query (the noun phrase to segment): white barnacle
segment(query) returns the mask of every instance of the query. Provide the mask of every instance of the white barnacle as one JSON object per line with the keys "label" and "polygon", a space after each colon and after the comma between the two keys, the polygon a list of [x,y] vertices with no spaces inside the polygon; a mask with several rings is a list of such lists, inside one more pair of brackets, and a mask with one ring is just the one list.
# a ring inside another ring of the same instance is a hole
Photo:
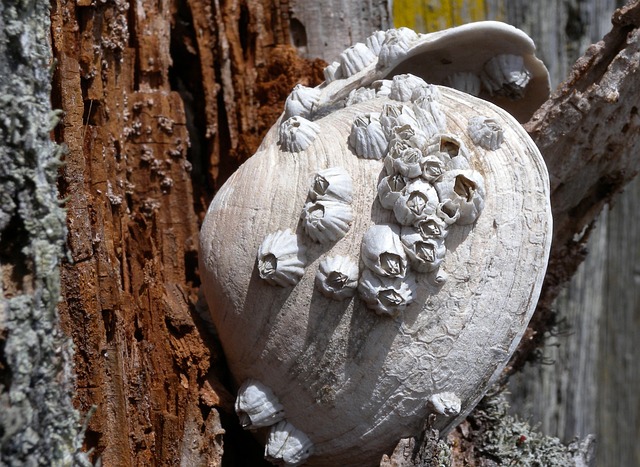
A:
{"label": "white barnacle", "polygon": [[378,67],[386,67],[391,65],[405,55],[414,41],[418,39],[418,35],[413,30],[403,27],[396,29],[391,29],[386,32],[385,39],[380,48],[378,55]]}
{"label": "white barnacle", "polygon": [[481,116],[475,116],[469,119],[467,130],[473,142],[485,149],[490,150],[495,150],[499,148],[503,141],[503,130],[499,123],[495,119]]}
{"label": "white barnacle", "polygon": [[240,420],[242,427],[246,429],[253,429],[272,425],[280,421],[284,418],[284,410],[277,397],[275,396],[270,388],[258,381],[250,379],[244,382],[240,388],[235,403],[235,410]]}
{"label": "white barnacle", "polygon": [[408,125],[414,128],[420,128],[414,112],[409,105],[399,104],[385,103],[382,108],[380,115],[380,122],[387,138],[390,139],[394,136],[394,128]]}
{"label": "white barnacle", "polygon": [[328,199],[319,200],[314,201],[310,201],[306,203],[302,211],[301,216],[305,233],[314,241],[320,243],[328,243],[336,241],[345,236],[348,231],[353,220],[353,212],[350,205],[342,202]]}
{"label": "white barnacle", "polygon": [[320,262],[318,270],[316,274],[316,285],[322,294],[327,297],[336,300],[342,300],[352,297],[355,293],[358,281],[358,266],[354,260],[349,257],[337,255],[326,258]]}
{"label": "white barnacle", "polygon": [[321,200],[330,200],[339,201],[344,203],[351,204],[353,197],[353,184],[352,179],[348,172],[343,167],[330,167],[319,172],[314,175],[311,180],[308,196],[312,201]]}
{"label": "white barnacle", "polygon": [[347,78],[357,73],[365,68],[376,59],[376,55],[363,43],[356,43],[341,53],[338,59],[342,76]]}
{"label": "white barnacle", "polygon": [[320,127],[316,124],[303,117],[298,116],[294,116],[282,122],[279,129],[279,144],[284,151],[297,152],[307,149],[320,132]]}
{"label": "white barnacle", "polygon": [[423,158],[421,162],[421,174],[422,178],[431,183],[437,181],[445,172],[451,162],[451,159],[448,154],[438,151]]}
{"label": "white barnacle", "polygon": [[451,203],[443,207],[448,212],[454,213],[450,217],[458,216],[456,223],[464,225],[473,223],[478,217],[484,207],[484,182],[480,173],[472,170],[450,170],[445,173],[439,181],[435,183],[435,188],[442,202],[449,201]]}
{"label": "white barnacle", "polygon": [[428,398],[428,405],[433,412],[450,417],[458,415],[461,409],[461,402],[458,396],[452,392],[445,392],[432,395]]}
{"label": "white barnacle", "polygon": [[382,128],[378,113],[367,113],[369,114],[360,115],[356,117],[352,125],[351,132],[348,141],[350,146],[356,155],[368,159],[374,159],[378,160],[382,158],[386,152],[388,143],[385,133]]}
{"label": "white barnacle", "polygon": [[406,178],[398,173],[394,173],[383,178],[378,185],[378,198],[382,206],[386,209],[392,210],[396,201],[403,191],[408,182]]}
{"label": "white barnacle", "polygon": [[440,93],[436,86],[430,85],[414,88],[411,100],[413,103],[413,107],[416,118],[422,130],[430,137],[442,132],[446,130],[446,116],[440,105]]}
{"label": "white barnacle", "polygon": [[415,280],[411,275],[401,278],[388,277],[380,276],[368,269],[364,269],[358,285],[359,295],[366,304],[368,308],[380,315],[392,316],[395,317],[414,301],[417,288]]}
{"label": "white barnacle", "polygon": [[266,236],[258,250],[257,257],[257,265],[260,278],[272,285],[277,285],[283,287],[292,286],[298,283],[304,272],[305,263],[303,258],[304,248],[299,243],[296,235],[292,233],[290,229],[275,232]]}
{"label": "white barnacle", "polygon": [[411,101],[415,90],[420,88],[424,88],[427,84],[423,79],[411,74],[403,74],[394,76],[393,77],[390,84],[389,97],[391,99],[403,102]]}
{"label": "white barnacle", "polygon": [[425,217],[416,223],[415,227],[423,239],[429,239],[444,240],[448,233],[448,225],[441,217],[436,214]]}
{"label": "white barnacle", "polygon": [[341,64],[337,61],[335,61],[330,64],[324,68],[323,72],[325,80],[328,83],[343,78],[341,74]]}
{"label": "white barnacle", "polygon": [[370,50],[375,54],[378,55],[380,51],[381,47],[384,42],[386,38],[386,31],[377,31],[365,39],[365,43]]}
{"label": "white barnacle", "polygon": [[393,211],[397,221],[402,225],[414,225],[421,220],[426,218],[430,215],[434,214],[439,203],[438,194],[433,186],[427,182],[421,179],[414,179],[405,188],[403,193],[399,196],[394,205]]}
{"label": "white barnacle", "polygon": [[320,96],[320,90],[316,88],[312,88],[297,84],[285,101],[285,106],[283,120],[286,120],[294,116],[299,116],[307,119],[311,119],[311,115],[318,103]]}
{"label": "white barnacle", "polygon": [[454,89],[461,91],[474,96],[479,96],[481,89],[481,82],[480,78],[476,73],[470,72],[456,72],[446,77],[443,84]]}
{"label": "white barnacle", "polygon": [[518,55],[506,54],[501,54],[493,57],[484,64],[481,76],[481,80],[483,85],[490,94],[504,96],[513,99],[521,99],[524,95],[525,89],[531,77],[530,72],[525,68],[523,57]]}
{"label": "white barnacle", "polygon": [[265,459],[274,464],[287,467],[295,467],[301,465],[313,452],[313,444],[307,435],[286,420],[283,420],[272,426],[266,443],[264,455]]}
{"label": "white barnacle", "polygon": [[386,277],[397,278],[402,278],[406,275],[407,269],[407,258],[400,239],[398,226],[390,224],[382,224],[370,227],[363,236],[361,247],[361,259],[366,267],[377,275]]}
{"label": "white barnacle", "polygon": [[345,102],[346,106],[354,105],[363,102],[371,100],[376,98],[376,90],[372,88],[364,87],[361,87],[351,90]]}
{"label": "white barnacle", "polygon": [[401,240],[404,246],[412,268],[418,272],[429,272],[437,270],[445,257],[446,249],[442,238],[424,238],[420,230],[412,226],[404,226],[401,232]]}

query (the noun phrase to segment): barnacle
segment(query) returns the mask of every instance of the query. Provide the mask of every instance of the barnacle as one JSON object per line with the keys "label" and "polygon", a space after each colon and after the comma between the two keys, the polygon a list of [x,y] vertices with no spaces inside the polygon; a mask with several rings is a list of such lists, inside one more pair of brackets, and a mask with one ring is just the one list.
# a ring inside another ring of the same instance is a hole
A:
{"label": "barnacle", "polygon": [[438,152],[424,157],[421,162],[421,174],[422,178],[431,183],[439,179],[443,175],[451,161],[451,159],[446,153]]}
{"label": "barnacle", "polygon": [[251,429],[273,425],[284,418],[284,410],[278,399],[268,387],[260,382],[255,380],[246,380],[239,389],[235,404],[235,410],[240,420],[242,427],[246,429]]}
{"label": "barnacle", "polygon": [[323,69],[323,74],[326,82],[329,83],[336,80],[343,78],[341,71],[341,65],[338,61],[334,61]]}
{"label": "barnacle", "polygon": [[324,199],[325,200],[310,201],[306,203],[302,211],[301,216],[305,233],[314,241],[320,243],[327,243],[339,240],[348,232],[350,225],[353,220],[353,213],[350,205],[341,202]]}
{"label": "barnacle", "polygon": [[307,435],[286,420],[282,420],[271,427],[264,453],[265,458],[273,464],[288,467],[296,467],[303,463],[313,452],[313,444]]}
{"label": "barnacle", "polygon": [[438,194],[432,185],[421,179],[415,179],[406,186],[404,192],[399,196],[394,205],[393,211],[397,221],[402,225],[412,225],[432,214],[434,214],[439,203]]}
{"label": "barnacle", "polygon": [[450,200],[451,204],[446,207],[447,210],[451,210],[455,206],[460,214],[456,222],[463,225],[473,223],[480,214],[484,206],[484,182],[482,176],[478,172],[471,170],[451,170],[446,172],[438,182],[436,182],[435,187],[441,201]]}
{"label": "barnacle", "polygon": [[430,137],[444,131],[446,127],[446,117],[440,106],[440,93],[436,87],[431,85],[427,85],[414,88],[412,93],[411,100],[413,104],[414,113],[419,123],[421,129]]}
{"label": "barnacle", "polygon": [[443,240],[448,235],[448,226],[444,220],[436,214],[437,215],[430,215],[416,223],[415,227],[423,239],[438,239]]}
{"label": "barnacle", "polygon": [[380,51],[381,47],[384,42],[386,38],[386,31],[376,31],[365,39],[365,43],[370,50],[375,54],[378,55]]}
{"label": "barnacle", "polygon": [[394,136],[394,128],[408,125],[415,128],[420,128],[414,112],[409,105],[385,103],[382,108],[380,115],[380,122],[387,138],[390,139]]}
{"label": "barnacle", "polygon": [[406,28],[400,28],[396,29],[387,30],[385,39],[380,48],[378,55],[378,67],[385,67],[398,60],[406,54],[412,42],[413,42],[419,37],[413,30]]}
{"label": "barnacle", "polygon": [[341,167],[331,167],[315,174],[312,178],[308,196],[312,201],[321,200],[329,200],[340,201],[349,204],[352,202],[353,194],[353,186],[352,179],[348,172]]}
{"label": "barnacle", "polygon": [[341,74],[344,77],[349,77],[364,69],[376,59],[376,55],[363,43],[356,43],[341,53],[338,59],[340,64]]}
{"label": "barnacle", "polygon": [[422,164],[424,156],[421,148],[414,146],[410,139],[394,138],[389,144],[387,155],[384,160],[384,164],[387,174],[391,174],[398,173],[408,178],[412,178],[419,177],[422,172]]}
{"label": "barnacle", "polygon": [[458,415],[461,410],[461,401],[455,393],[451,392],[444,392],[432,395],[428,398],[428,402],[431,409],[438,414],[452,417]]}
{"label": "barnacle", "polygon": [[257,256],[259,276],[270,284],[284,287],[296,285],[304,273],[304,262],[303,258],[304,248],[299,243],[295,234],[291,233],[290,229],[273,233],[266,236],[259,248]]}
{"label": "barnacle", "polygon": [[481,82],[480,78],[476,73],[468,72],[457,72],[447,76],[444,81],[444,85],[475,96],[479,96],[481,89]]}
{"label": "barnacle", "polygon": [[396,316],[415,300],[415,295],[417,286],[412,276],[408,275],[403,278],[386,277],[377,275],[369,269],[365,269],[362,274],[358,287],[360,296],[370,309],[381,315]]}
{"label": "barnacle", "polygon": [[518,99],[523,97],[525,89],[531,77],[530,72],[525,68],[523,57],[518,55],[506,54],[501,54],[495,56],[485,63],[481,76],[482,83],[489,93],[507,97],[513,99]]}
{"label": "barnacle", "polygon": [[376,97],[376,90],[371,88],[363,87],[351,90],[345,102],[345,105],[348,106],[353,105],[373,99]]}
{"label": "barnacle", "polygon": [[353,122],[348,142],[353,151],[359,156],[368,159],[374,159],[378,160],[382,158],[386,152],[388,143],[377,113],[371,113],[357,116]]}
{"label": "barnacle", "polygon": [[303,117],[310,120],[312,113],[318,103],[320,95],[320,90],[316,88],[312,88],[297,84],[294,88],[285,101],[284,115],[282,116],[283,121],[295,116]]}
{"label": "barnacle", "polygon": [[336,300],[342,300],[353,296],[357,287],[359,273],[357,264],[350,257],[337,255],[337,256],[328,257],[321,261],[316,276],[316,284],[321,293],[327,297]]}
{"label": "barnacle", "polygon": [[361,247],[361,258],[365,266],[378,275],[387,277],[400,278],[404,277],[407,271],[407,260],[406,255],[399,237],[399,228],[393,224],[372,225],[363,236]]}
{"label": "barnacle", "polygon": [[279,143],[283,150],[291,152],[298,152],[307,149],[317,136],[320,131],[320,127],[316,124],[300,116],[294,116],[282,122],[279,129]]}
{"label": "barnacle", "polygon": [[412,74],[402,74],[393,76],[390,85],[389,98],[403,102],[407,102],[411,100],[414,93],[414,90],[428,86],[424,80]]}
{"label": "barnacle", "polygon": [[396,201],[404,189],[407,183],[407,179],[399,173],[394,173],[396,174],[389,175],[383,178],[378,185],[378,198],[382,206],[387,209],[392,209]]}
{"label": "barnacle", "polygon": [[424,238],[421,231],[411,226],[404,226],[401,232],[401,240],[404,246],[411,265],[414,270],[418,272],[430,272],[436,270],[440,265],[445,257],[446,249],[442,238]]}
{"label": "barnacle", "polygon": [[487,150],[495,150],[499,148],[503,140],[503,131],[501,126],[495,119],[481,116],[475,116],[469,119],[467,130],[473,142]]}

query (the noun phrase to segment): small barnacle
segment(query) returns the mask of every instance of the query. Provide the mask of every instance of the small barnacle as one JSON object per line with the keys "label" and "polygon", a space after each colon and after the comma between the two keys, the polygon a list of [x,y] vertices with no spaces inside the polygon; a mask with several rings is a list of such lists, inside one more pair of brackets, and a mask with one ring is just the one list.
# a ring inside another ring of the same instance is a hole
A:
{"label": "small barnacle", "polygon": [[414,225],[421,220],[426,218],[430,215],[434,214],[439,203],[438,194],[432,185],[421,179],[417,179],[412,181],[406,186],[404,191],[398,198],[394,205],[393,211],[397,221],[402,225]]}
{"label": "small barnacle", "polygon": [[379,114],[375,113],[360,115],[355,118],[348,141],[355,154],[366,159],[374,159],[378,160],[382,158],[386,152],[388,144],[387,140],[379,119]]}
{"label": "small barnacle", "polygon": [[338,79],[342,79],[343,77],[341,74],[341,67],[339,61],[335,61],[330,64],[324,68],[323,72],[324,76],[326,82],[329,83]]}
{"label": "small barnacle", "polygon": [[422,173],[421,174],[422,178],[431,183],[439,179],[443,175],[451,161],[451,158],[445,153],[437,152],[434,154],[428,155],[422,159],[421,164]]}
{"label": "small barnacle", "polygon": [[445,199],[437,206],[436,211],[436,215],[446,223],[444,224],[450,225],[455,224],[458,220],[460,216],[460,209],[459,205],[450,199]]}
{"label": "small barnacle", "polygon": [[404,226],[401,232],[401,240],[404,246],[411,265],[414,270],[418,272],[430,272],[438,269],[445,256],[446,249],[442,238],[424,238],[421,231],[411,226]]}
{"label": "small barnacle", "polygon": [[456,136],[448,134],[441,134],[440,137],[440,151],[448,155],[452,159],[458,156],[465,155],[466,157],[467,151],[464,145]]}
{"label": "small barnacle", "polygon": [[320,132],[320,127],[316,124],[302,117],[294,116],[282,122],[279,129],[279,143],[284,151],[297,152],[306,150]]}
{"label": "small barnacle", "polygon": [[499,148],[503,141],[503,131],[501,126],[495,119],[481,116],[475,116],[469,119],[467,130],[473,142],[485,149],[490,150],[495,150]]}
{"label": "small barnacle", "polygon": [[303,247],[298,243],[297,236],[291,233],[290,228],[267,235],[260,246],[257,253],[258,269],[259,276],[270,284],[284,287],[296,285],[304,273]]}
{"label": "small barnacle", "polygon": [[347,78],[357,73],[365,68],[376,59],[376,55],[363,43],[356,43],[341,53],[338,59],[340,66],[341,76]]}
{"label": "small barnacle", "polygon": [[403,278],[385,277],[378,276],[369,269],[364,269],[358,285],[358,289],[360,296],[370,309],[374,311],[379,315],[396,316],[405,309],[408,305],[414,301],[417,287],[415,281],[410,274]]}
{"label": "small barnacle", "polygon": [[295,116],[303,117],[307,119],[311,119],[311,115],[318,103],[320,96],[320,90],[308,87],[298,84],[294,88],[290,95],[286,98],[283,121]]}
{"label": "small barnacle", "polygon": [[427,85],[414,89],[411,99],[415,115],[421,129],[430,137],[442,132],[446,130],[446,116],[439,105],[440,93],[436,87],[431,85]]}
{"label": "small barnacle", "polygon": [[386,38],[386,31],[377,31],[365,39],[365,44],[374,54],[378,55],[380,51],[381,47],[384,42]]}
{"label": "small barnacle", "polygon": [[301,216],[305,233],[314,241],[320,243],[327,243],[339,240],[346,235],[353,220],[353,213],[350,205],[342,202],[326,199],[324,200],[310,201],[306,203],[302,211]]}
{"label": "small barnacle", "polygon": [[437,214],[428,216],[424,219],[417,222],[415,227],[423,239],[431,239],[444,240],[448,233],[448,226],[441,217],[440,218]]}
{"label": "small barnacle", "polygon": [[288,467],[296,467],[303,463],[313,452],[313,444],[307,435],[287,421],[283,420],[272,426],[268,438],[265,448],[264,456],[266,460],[276,465]]}
{"label": "small barnacle", "polygon": [[376,90],[371,88],[363,87],[362,87],[351,90],[346,100],[345,105],[348,106],[353,105],[373,99],[376,97]]}
{"label": "small barnacle", "polygon": [[458,415],[461,409],[461,401],[455,393],[451,392],[445,392],[432,395],[428,398],[428,405],[435,413],[451,417]]}
{"label": "small barnacle", "polygon": [[378,185],[378,198],[382,206],[386,209],[391,210],[399,196],[401,195],[407,183],[407,179],[399,173],[394,173],[396,174],[389,175],[383,178]]}
{"label": "small barnacle", "polygon": [[446,77],[443,84],[454,89],[461,91],[474,96],[479,96],[481,89],[481,82],[480,78],[476,73],[468,72],[456,72]]}
{"label": "small barnacle", "polygon": [[256,380],[246,380],[239,389],[235,404],[235,410],[240,420],[242,427],[246,429],[253,429],[272,425],[278,422],[284,418],[284,409],[269,387]]}
{"label": "small barnacle", "polygon": [[316,274],[316,284],[321,293],[327,297],[336,300],[342,300],[353,296],[357,287],[358,277],[358,266],[349,256],[339,256],[328,257],[320,262],[318,271]]}
{"label": "small barnacle", "polygon": [[352,179],[348,172],[343,167],[331,167],[315,174],[312,178],[308,196],[312,201],[321,200],[331,200],[343,202],[349,204],[352,202],[353,194],[353,188]]}
{"label": "small barnacle", "polygon": [[385,103],[382,108],[379,119],[386,136],[389,140],[394,136],[394,127],[401,127],[407,125],[414,128],[419,128],[419,124],[413,111],[410,106],[402,104]]}
{"label": "small barnacle", "polygon": [[371,226],[363,236],[361,247],[361,258],[365,266],[376,274],[380,276],[395,278],[400,278],[404,277],[407,271],[407,258],[399,236],[399,229],[396,225],[386,224]]}
{"label": "small barnacle", "polygon": [[511,99],[521,99],[524,95],[525,89],[531,77],[530,73],[525,67],[523,58],[519,55],[505,54],[501,54],[495,56],[484,64],[481,76],[481,80],[483,85],[491,95],[505,96]]}
{"label": "small barnacle", "polygon": [[480,214],[484,206],[484,182],[482,176],[478,172],[471,170],[451,170],[446,172],[438,182],[436,182],[435,187],[442,202],[450,200],[451,204],[442,207],[448,211],[455,212],[454,208],[457,207],[458,215],[457,223],[464,225],[473,223]]}
{"label": "small barnacle", "polygon": [[395,62],[406,54],[410,47],[412,42],[418,39],[418,35],[411,29],[402,27],[397,29],[391,29],[386,32],[385,39],[380,48],[378,55],[378,67],[386,67]]}
{"label": "small barnacle", "polygon": [[411,101],[413,94],[416,89],[425,87],[427,84],[423,79],[411,74],[401,74],[393,77],[390,84],[389,97],[391,99],[403,102]]}

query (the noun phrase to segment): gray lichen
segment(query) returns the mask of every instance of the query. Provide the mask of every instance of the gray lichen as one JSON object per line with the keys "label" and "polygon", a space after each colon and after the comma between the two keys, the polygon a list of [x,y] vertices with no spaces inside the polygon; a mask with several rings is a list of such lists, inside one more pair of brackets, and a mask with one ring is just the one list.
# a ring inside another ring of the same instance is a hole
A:
{"label": "gray lichen", "polygon": [[56,183],[61,151],[50,139],[50,131],[57,118],[50,105],[51,83],[51,52],[49,42],[49,2],[22,1],[0,3],[0,287],[0,413],[0,466],[70,465],[89,464],[84,455],[80,453],[81,443],[79,416],[72,404],[73,382],[71,340],[63,335],[58,324],[57,307],[60,296],[59,262],[63,255],[66,235],[65,214],[58,199]]}

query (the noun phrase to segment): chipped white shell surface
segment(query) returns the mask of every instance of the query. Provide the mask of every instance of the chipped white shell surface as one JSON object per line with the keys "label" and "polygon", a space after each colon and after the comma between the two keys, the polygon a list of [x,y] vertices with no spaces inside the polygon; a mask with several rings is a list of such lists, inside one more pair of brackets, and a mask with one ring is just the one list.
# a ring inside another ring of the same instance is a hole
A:
{"label": "chipped white shell surface", "polygon": [[[419,433],[425,416],[430,412],[428,398],[436,394],[454,393],[461,403],[460,416],[437,416],[436,427],[446,431],[464,417],[502,370],[531,317],[543,279],[551,238],[551,224],[547,173],[540,154],[522,128],[505,111],[463,93],[440,87],[440,105],[446,116],[446,132],[457,135],[468,150],[470,167],[484,178],[484,209],[474,224],[449,226],[446,241],[446,255],[437,272],[444,284],[426,274],[415,274],[416,290],[414,301],[395,317],[377,315],[357,296],[341,302],[324,297],[314,285],[319,265],[326,257],[340,255],[360,259],[363,235],[372,225],[397,223],[392,210],[384,209],[377,199],[379,181],[385,176],[383,160],[357,158],[347,142],[355,116],[380,111],[389,98],[380,97],[346,107],[314,121],[320,131],[308,148],[298,153],[282,151],[278,144],[278,123],[267,135],[257,154],[247,161],[220,190],[209,209],[201,233],[201,271],[203,286],[232,373],[238,384],[253,378],[270,387],[284,407],[288,421],[310,438],[314,451],[305,466],[357,466],[378,465],[381,454],[393,447],[399,438]],[[311,176],[330,167],[343,167],[353,180],[353,221],[347,233],[333,244],[317,244],[305,235],[300,215],[307,198]],[[306,250],[304,275],[294,287],[273,287],[258,276],[256,253],[266,235],[290,227]],[[503,143],[492,152],[474,144],[467,133],[470,118],[479,115],[497,120],[503,128]]]}

